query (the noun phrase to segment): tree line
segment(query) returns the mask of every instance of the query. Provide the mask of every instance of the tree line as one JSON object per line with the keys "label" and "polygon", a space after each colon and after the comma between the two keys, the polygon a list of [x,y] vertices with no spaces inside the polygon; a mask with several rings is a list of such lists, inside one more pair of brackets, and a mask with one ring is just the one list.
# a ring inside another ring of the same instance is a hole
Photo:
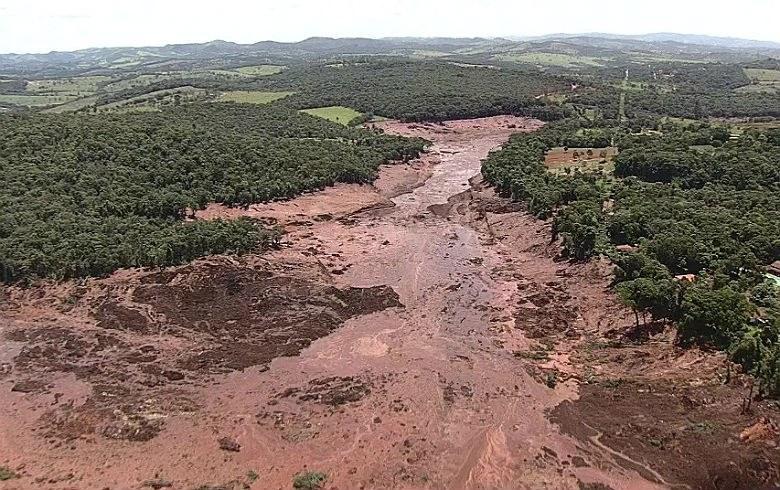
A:
{"label": "tree line", "polygon": [[375,178],[380,163],[415,158],[424,147],[426,142],[348,128],[290,109],[235,104],[205,104],[179,107],[159,113],[112,115],[10,115],[0,118],[0,253],[0,268],[4,282],[42,277],[68,277],[105,274],[121,267],[177,264],[211,253],[240,252],[274,241],[273,233],[246,219],[233,222],[185,222],[188,213],[214,201],[235,207],[288,197],[341,182],[369,182]]}
{"label": "tree line", "polygon": [[[527,202],[530,211],[540,217],[553,219],[553,238],[561,238],[565,255],[580,261],[599,253],[610,256],[616,265],[614,285],[621,299],[635,310],[638,328],[641,314],[657,321],[675,321],[680,344],[696,343],[722,349],[759,379],[761,392],[780,397],[780,289],[764,276],[766,265],[780,259],[780,131],[750,131],[733,140],[726,129],[705,124],[667,128],[663,133],[633,133],[626,127],[598,127],[581,120],[551,124],[536,134],[515,135],[501,151],[495,152],[483,163],[483,174],[502,194]],[[598,172],[549,173],[543,164],[546,151],[557,146],[603,147],[612,140],[621,150],[615,161],[614,177]]]}

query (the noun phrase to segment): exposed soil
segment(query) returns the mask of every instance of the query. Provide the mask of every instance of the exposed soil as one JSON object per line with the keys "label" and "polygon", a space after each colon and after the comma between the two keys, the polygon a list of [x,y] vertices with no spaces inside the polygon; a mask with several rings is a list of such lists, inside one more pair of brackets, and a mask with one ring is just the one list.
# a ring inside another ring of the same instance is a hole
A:
{"label": "exposed soil", "polygon": [[616,147],[594,148],[566,148],[558,147],[550,150],[545,156],[545,165],[550,168],[557,168],[570,166],[580,164],[596,163],[602,161],[611,161],[617,154],[618,150]]}
{"label": "exposed soil", "polygon": [[721,355],[676,349],[666,326],[633,327],[633,315],[619,306],[610,291],[608,263],[572,264],[559,259],[559,245],[550,241],[549,225],[525,214],[521,206],[499,199],[478,180],[480,160],[515,132],[538,129],[540,122],[507,116],[434,125],[380,124],[388,132],[427,137],[435,146],[419,161],[383,168],[375,185],[341,185],[292,200],[237,210],[214,205],[197,214],[198,219],[251,215],[286,228],[283,248],[261,256],[213,257],[168,270],[123,270],[108,278],[0,290],[0,464],[19,476],[0,483],[0,488],[183,488],[290,488],[296,473],[319,470],[327,475],[326,488],[763,488],[779,482],[777,407],[761,400],[745,403],[750,380],[727,368]]}

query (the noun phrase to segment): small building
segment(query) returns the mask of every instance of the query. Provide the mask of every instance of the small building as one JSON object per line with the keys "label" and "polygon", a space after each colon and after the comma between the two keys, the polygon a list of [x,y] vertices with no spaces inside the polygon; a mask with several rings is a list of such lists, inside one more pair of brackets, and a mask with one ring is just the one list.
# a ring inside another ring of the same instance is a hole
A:
{"label": "small building", "polygon": [[774,262],[768,266],[769,272],[770,273],[777,276],[780,276],[780,260]]}
{"label": "small building", "polygon": [[681,275],[676,275],[675,278],[676,281],[684,283],[691,283],[695,282],[697,277],[696,274],[683,274]]}
{"label": "small building", "polygon": [[638,251],[638,247],[631,245],[625,244],[623,245],[618,245],[615,247],[617,251],[625,253],[634,253]]}

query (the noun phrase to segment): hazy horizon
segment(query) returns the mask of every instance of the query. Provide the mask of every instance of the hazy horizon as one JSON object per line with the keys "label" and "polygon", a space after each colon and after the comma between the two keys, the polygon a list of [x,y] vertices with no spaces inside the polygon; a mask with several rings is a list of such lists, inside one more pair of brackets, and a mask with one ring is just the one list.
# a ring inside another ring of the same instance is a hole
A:
{"label": "hazy horizon", "polygon": [[376,5],[354,0],[334,0],[326,4],[308,0],[293,0],[283,4],[227,0],[217,3],[138,0],[132,3],[111,5],[93,0],[76,0],[65,3],[52,0],[39,0],[32,9],[27,1],[11,0],[0,8],[0,53],[42,53],[106,47],[157,46],[222,40],[244,44],[262,41],[296,42],[311,37],[358,37],[373,38],[396,37],[481,37],[485,38],[535,36],[557,33],[575,34],[596,32],[623,35],[639,35],[651,33],[677,33],[780,42],[780,34],[774,24],[780,13],[780,4],[770,0],[744,0],[738,9],[724,0],[681,2],[673,0],[657,0],[651,4],[636,4],[613,0],[586,2],[567,0],[556,2],[554,11],[537,2],[490,0],[477,3],[461,0],[417,2],[410,0],[400,0],[388,5]]}

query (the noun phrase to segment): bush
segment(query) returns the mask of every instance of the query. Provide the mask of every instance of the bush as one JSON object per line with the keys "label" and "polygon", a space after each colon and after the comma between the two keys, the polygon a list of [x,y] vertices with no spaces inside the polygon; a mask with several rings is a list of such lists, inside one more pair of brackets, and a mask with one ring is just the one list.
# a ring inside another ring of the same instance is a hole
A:
{"label": "bush", "polygon": [[328,477],[325,473],[313,471],[308,471],[296,475],[293,481],[293,488],[301,490],[316,490],[321,488]]}

